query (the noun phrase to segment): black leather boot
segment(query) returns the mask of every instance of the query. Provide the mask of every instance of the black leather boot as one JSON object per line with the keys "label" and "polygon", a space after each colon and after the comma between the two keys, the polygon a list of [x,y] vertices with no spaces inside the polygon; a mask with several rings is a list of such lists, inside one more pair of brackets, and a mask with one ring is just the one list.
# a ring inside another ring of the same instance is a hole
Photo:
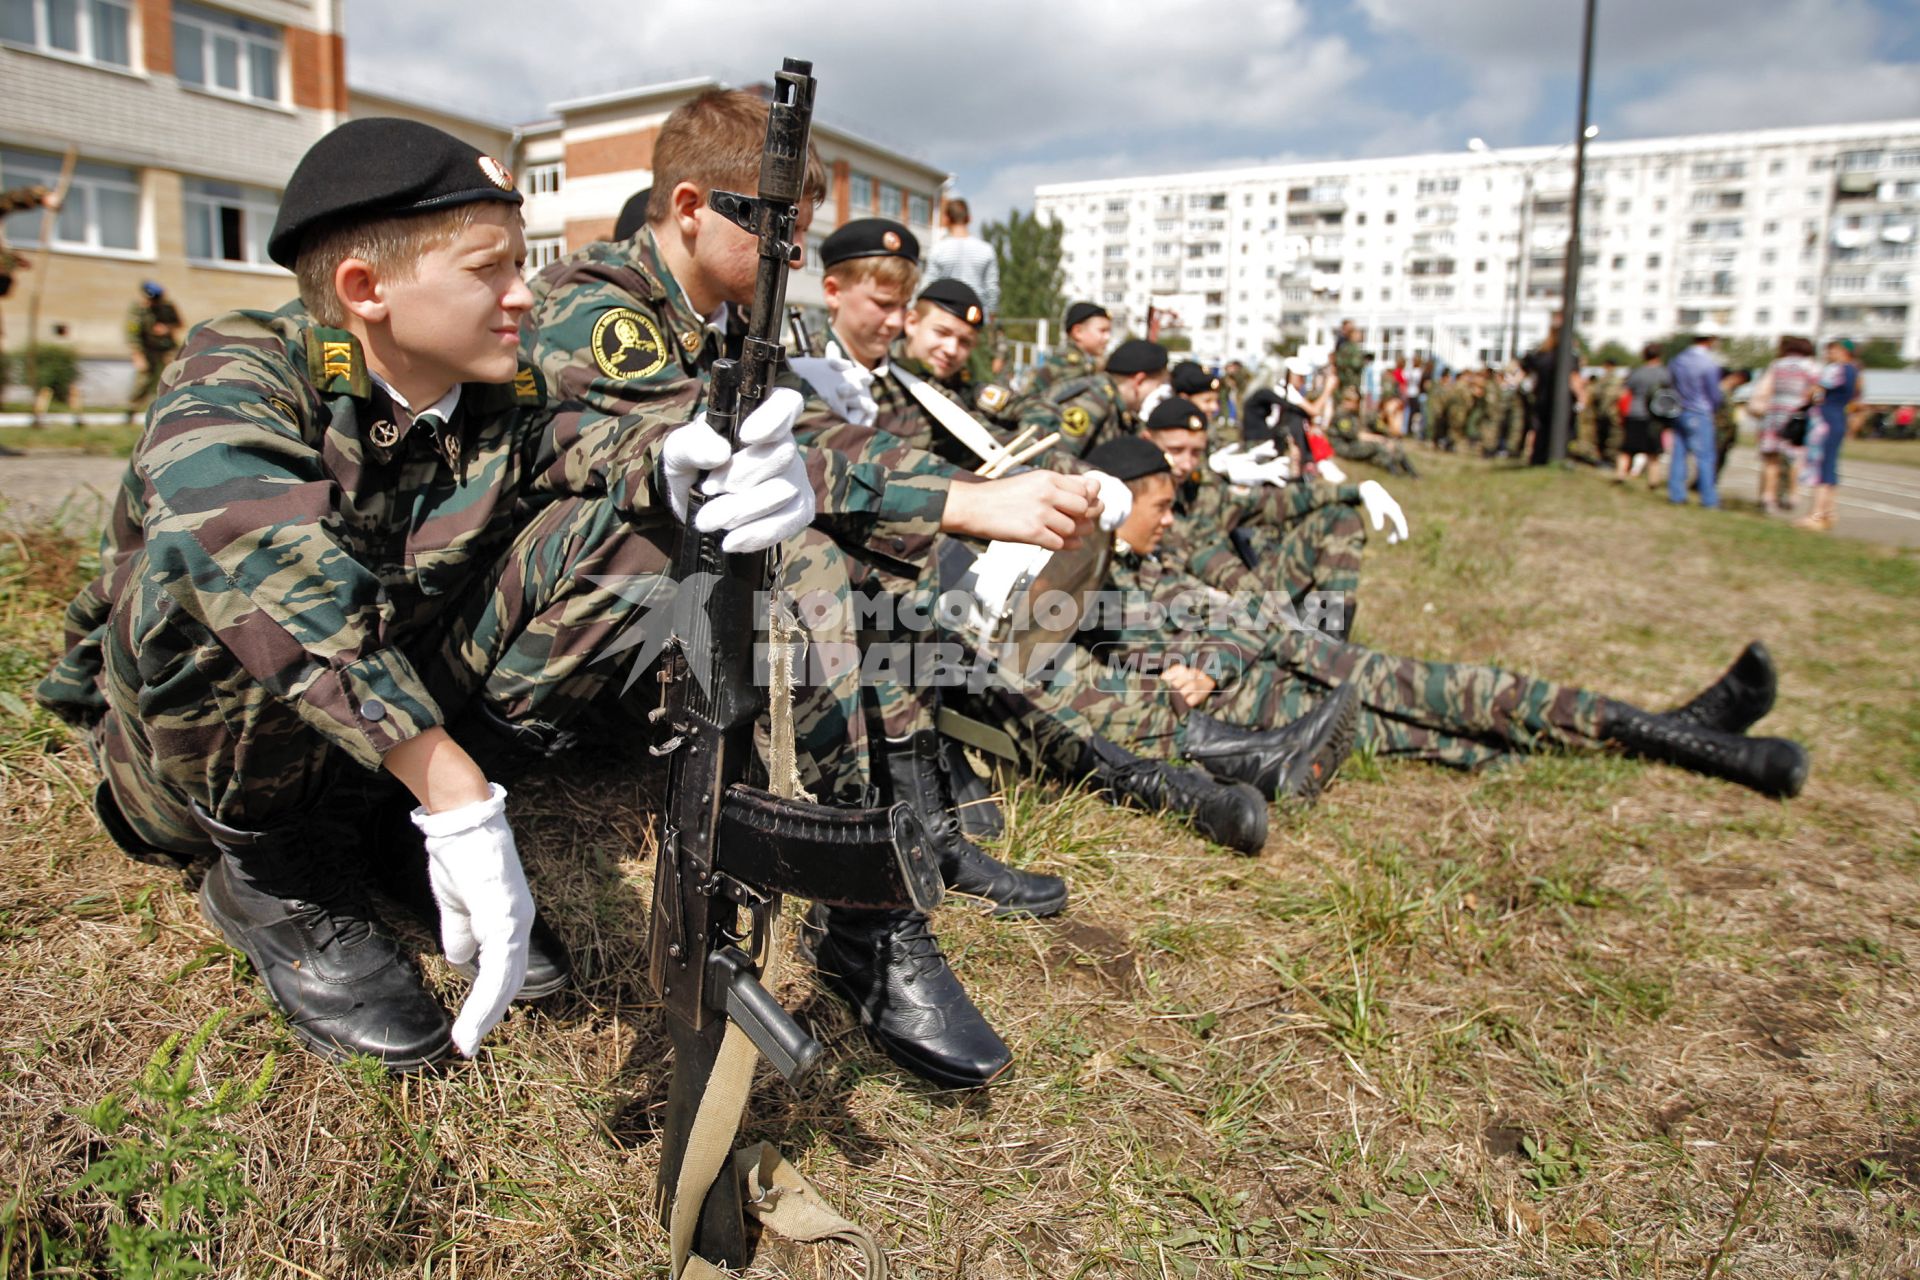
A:
{"label": "black leather boot", "polygon": [[1717,731],[1671,715],[1653,714],[1617,701],[1603,700],[1601,708],[1601,736],[1629,753],[1742,785],[1772,797],[1793,797],[1802,791],[1810,769],[1808,755],[1799,743],[1783,738],[1749,737]]}
{"label": "black leather boot", "polygon": [[1152,812],[1170,812],[1187,816],[1198,831],[1216,842],[1247,854],[1257,854],[1265,844],[1268,828],[1266,800],[1251,786],[1243,782],[1218,783],[1201,769],[1177,767],[1136,756],[1101,737],[1088,739],[1074,779],[1093,782],[1116,803]]}
{"label": "black leather boot", "polygon": [[217,823],[196,809],[195,816],[221,851],[202,883],[199,898],[203,913],[233,946],[245,953],[298,1039],[323,1057],[340,1061],[353,1054],[369,1054],[391,1070],[405,1072],[433,1065],[452,1053],[450,1020],[438,1001],[427,991],[416,968],[376,918],[355,875],[344,873],[331,853],[339,832],[315,815],[266,831],[248,832]]}
{"label": "black leather boot", "polygon": [[1313,803],[1353,749],[1361,706],[1356,688],[1347,683],[1335,690],[1308,714],[1281,728],[1259,731],[1230,725],[1195,712],[1186,718],[1183,755],[1217,779],[1249,783],[1269,799]]}
{"label": "black leather boot", "polygon": [[945,960],[925,915],[917,912],[830,910],[816,906],[809,917],[815,966],[824,984],[853,1007],[869,1033],[890,1059],[912,1073],[945,1088],[976,1088],[992,1082],[1011,1066],[1012,1053],[975,1006]]}
{"label": "black leather boot", "polygon": [[956,739],[941,734],[939,757],[962,833],[971,840],[996,839],[1005,834],[1005,822],[1001,807],[986,781],[974,769],[966,755],[964,746]]}
{"label": "black leather boot", "polygon": [[1052,916],[1066,909],[1069,888],[1061,877],[1012,869],[991,857],[965,836],[952,809],[938,759],[938,733],[925,729],[903,741],[888,739],[885,744],[890,803],[908,803],[921,817],[940,860],[947,889],[990,901],[995,916]]}
{"label": "black leather boot", "polygon": [[1769,652],[1763,643],[1757,640],[1748,645],[1721,678],[1684,705],[1666,713],[1674,718],[1726,733],[1742,734],[1772,710],[1777,692],[1777,673]]}

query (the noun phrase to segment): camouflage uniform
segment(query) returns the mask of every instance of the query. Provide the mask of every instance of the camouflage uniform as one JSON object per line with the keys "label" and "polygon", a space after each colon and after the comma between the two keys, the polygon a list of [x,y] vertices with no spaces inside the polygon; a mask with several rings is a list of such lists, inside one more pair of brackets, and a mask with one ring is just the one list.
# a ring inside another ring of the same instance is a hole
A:
{"label": "camouflage uniform", "polygon": [[1104,441],[1137,433],[1139,426],[1136,416],[1126,408],[1118,385],[1110,375],[1102,372],[1056,382],[1043,391],[1028,393],[1007,409],[1001,420],[1011,422],[1015,430],[1035,427],[1034,441],[1057,432],[1060,438],[1046,456],[1081,458]]}
{"label": "camouflage uniform", "polygon": [[1349,389],[1365,400],[1364,375],[1367,352],[1358,341],[1344,339],[1337,343],[1332,357],[1332,361],[1338,382],[1336,396],[1344,395]]}
{"label": "camouflage uniform", "polygon": [[1159,557],[1209,586],[1231,593],[1285,592],[1297,606],[1312,593],[1348,595],[1357,591],[1366,536],[1358,485],[1332,485],[1312,478],[1279,486],[1240,487],[1220,481],[1202,483],[1191,478],[1175,492],[1175,522],[1160,546]]}
{"label": "camouflage uniform", "polygon": [[[547,268],[534,282],[535,304],[522,340],[562,402],[555,414],[554,434],[569,447],[609,439],[621,442],[607,461],[606,482],[624,485],[653,473],[666,432],[705,407],[707,372],[738,335],[721,334],[695,312],[661,259],[650,230],[625,241],[595,243]],[[850,599],[855,581],[863,588],[916,579],[933,548],[953,469],[881,430],[845,424],[813,397],[795,428],[817,499],[814,526],[783,547],[775,583],[788,599]],[[859,673],[809,662],[794,700],[802,784],[819,797],[854,800],[865,794],[872,772],[859,696]],[[810,649],[828,663],[853,643],[851,610],[801,609],[802,626],[817,623],[826,629],[809,635]],[[893,388],[876,385],[875,394],[894,414],[904,408]],[[671,518],[660,508],[650,518],[664,528]]]}
{"label": "camouflage uniform", "polygon": [[[1386,655],[1276,622],[1250,627],[1234,616],[1195,626],[1210,597],[1204,585],[1158,559],[1124,552],[1114,556],[1107,584],[1140,602],[1151,601],[1165,607],[1164,617],[1138,610],[1096,640],[1097,653],[1134,659],[1183,657],[1185,665],[1208,671],[1220,686],[1200,710],[1231,723],[1260,727],[1283,725],[1305,714],[1325,690],[1347,682],[1356,684],[1362,703],[1357,745],[1383,755],[1402,755],[1462,767],[1479,767],[1509,753],[1558,748],[1592,748],[1599,744],[1599,696],[1490,666],[1435,663]],[[1176,729],[1152,708],[1134,711],[1133,742],[1175,738]]]}
{"label": "camouflage uniform", "polygon": [[1041,395],[1058,383],[1082,378],[1098,372],[1100,368],[1100,359],[1088,355],[1076,345],[1068,343],[1063,349],[1055,353],[1044,363],[1036,365],[1028,373],[1020,394],[1026,396]]}
{"label": "camouflage uniform", "polygon": [[1336,410],[1325,434],[1337,458],[1378,466],[1392,474],[1413,475],[1413,469],[1401,445],[1391,439],[1365,439],[1362,433],[1370,430],[1369,419],[1349,408],[1343,407]]}
{"label": "camouflage uniform", "polygon": [[[130,308],[124,325],[127,342],[142,354],[144,365],[129,400],[129,409],[143,405],[155,394],[168,363],[180,344],[177,335],[181,317],[171,301],[163,297],[135,302]],[[156,335],[153,331],[156,325],[172,326],[166,335]]]}
{"label": "camouflage uniform", "polygon": [[197,328],[174,365],[128,473],[103,551],[103,574],[69,608],[69,653],[38,689],[43,703],[84,728],[113,796],[139,839],[175,854],[211,852],[191,807],[233,827],[261,830],[311,806],[354,770],[376,771],[387,749],[453,719],[478,698],[505,720],[539,730],[567,721],[624,670],[592,660],[638,606],[601,580],[624,581],[665,567],[663,546],[631,532],[618,499],[578,492],[576,460],[556,452],[539,373],[526,365],[511,385],[467,384],[448,421],[416,417],[371,379],[357,342],[290,305],[275,313],[235,312]]}

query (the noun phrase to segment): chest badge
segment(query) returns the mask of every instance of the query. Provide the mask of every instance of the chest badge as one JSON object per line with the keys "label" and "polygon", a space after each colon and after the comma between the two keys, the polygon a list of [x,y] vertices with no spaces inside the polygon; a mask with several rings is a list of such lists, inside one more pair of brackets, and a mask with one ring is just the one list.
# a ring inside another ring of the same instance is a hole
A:
{"label": "chest badge", "polygon": [[400,438],[400,430],[392,420],[382,419],[372,424],[368,431],[368,438],[375,446],[384,449],[390,449],[396,445]]}
{"label": "chest badge", "polygon": [[610,378],[624,380],[648,378],[659,372],[667,363],[670,350],[659,327],[651,317],[629,308],[615,308],[602,314],[593,327],[591,345],[594,360],[601,373]]}
{"label": "chest badge", "polygon": [[1092,428],[1092,418],[1086,407],[1074,405],[1065,409],[1062,415],[1062,432],[1071,437],[1078,438],[1086,436]]}

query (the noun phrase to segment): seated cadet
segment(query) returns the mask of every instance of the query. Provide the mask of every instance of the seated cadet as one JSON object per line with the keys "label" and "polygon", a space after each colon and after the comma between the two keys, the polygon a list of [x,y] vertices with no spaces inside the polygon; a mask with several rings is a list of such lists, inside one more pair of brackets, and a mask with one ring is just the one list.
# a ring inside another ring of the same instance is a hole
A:
{"label": "seated cadet", "polygon": [[[250,961],[299,1040],[328,1058],[367,1053],[396,1071],[424,1067],[454,1048],[470,1057],[534,970],[548,988],[566,979],[565,960],[530,941],[535,916],[496,773],[500,737],[551,735],[623,672],[594,660],[634,608],[602,583],[662,568],[663,548],[631,533],[611,500],[579,495],[551,434],[540,375],[518,361],[519,323],[530,307],[518,191],[500,163],[441,131],[408,120],[356,119],[315,143],[290,178],[267,251],[297,276],[302,300],[273,313],[231,312],[192,331],[132,458],[97,580],[69,609],[70,652],[39,689],[43,702],[82,727],[104,777],[95,804],[107,832],[132,855],[177,863],[211,858],[199,895],[204,914]],[[369,906],[365,882],[387,795],[412,795],[412,855],[427,863],[448,960],[476,964],[472,990],[453,1025]],[[733,501],[707,507],[734,547],[768,546],[802,526],[812,512],[785,423],[749,422],[758,481],[716,476]],[[697,445],[702,468],[729,463],[727,443],[698,421],[674,438]],[[683,490],[693,471],[670,455],[659,476]]]}
{"label": "seated cadet", "polygon": [[1143,406],[1168,379],[1168,352],[1160,344],[1132,338],[1115,348],[1102,371],[1055,382],[1042,392],[1032,392],[1014,402],[996,418],[1002,426],[1017,430],[1033,428],[1037,438],[1057,434],[1059,438],[1051,453],[1083,459],[1090,450],[1109,439],[1135,434]]}
{"label": "seated cadet", "polygon": [[1380,466],[1390,474],[1416,478],[1417,474],[1402,445],[1391,436],[1374,429],[1378,419],[1369,419],[1363,410],[1359,393],[1351,389],[1341,390],[1338,406],[1328,427],[1327,435],[1336,455],[1343,460],[1358,461]]}
{"label": "seated cadet", "polygon": [[[524,334],[525,347],[556,394],[553,434],[571,447],[582,482],[614,494],[643,528],[671,527],[647,480],[665,461],[664,444],[705,400],[709,370],[742,336],[738,309],[752,304],[758,262],[753,239],[709,202],[711,190],[756,191],[768,105],[750,92],[715,89],[682,103],[664,122],[654,146],[651,194],[644,227],[627,241],[593,243],[545,269],[533,283],[536,302]],[[845,593],[854,573],[882,590],[917,577],[941,531],[1060,546],[1086,525],[1094,506],[1084,484],[1044,473],[989,483],[955,483],[954,468],[871,427],[853,427],[801,395],[799,380],[784,377],[756,418],[791,394],[789,417],[816,506],[812,524],[783,551],[782,587],[790,590],[801,551],[831,559],[830,590]],[[916,1073],[952,1088],[986,1084],[1010,1066],[1011,1054],[971,1001],[943,956],[924,913],[835,911],[817,958],[820,977],[853,1008],[890,1057]],[[860,803],[888,781],[864,754],[868,745],[856,662],[849,696],[808,703],[809,689],[795,691],[795,742],[803,784],[825,803]],[[803,234],[825,189],[824,170],[811,156],[797,231]]]}
{"label": "seated cadet", "polygon": [[[1548,750],[1601,750],[1609,747],[1738,783],[1768,795],[1793,796],[1804,786],[1809,758],[1798,742],[1742,735],[1771,708],[1777,678],[1763,645],[1752,644],[1718,683],[1678,710],[1658,715],[1589,691],[1487,666],[1436,663],[1381,654],[1269,616],[1250,627],[1239,616],[1209,615],[1209,589],[1180,569],[1130,545],[1140,531],[1142,496],[1136,491],[1134,512],[1121,527],[1105,585],[1153,608],[1135,608],[1091,638],[1107,659],[1159,663],[1159,677],[1177,689],[1186,702],[1237,726],[1286,724],[1324,704],[1327,690],[1352,688],[1360,700],[1357,745],[1381,755],[1403,755],[1461,767],[1479,767],[1514,753]],[[1181,755],[1228,777],[1243,757],[1237,735],[1227,737],[1233,764],[1223,771],[1213,757],[1212,720],[1186,726]],[[1140,465],[1116,454],[1125,442],[1096,452],[1090,460],[1119,475]],[[1165,665],[1169,654],[1197,654],[1206,661]],[[1169,733],[1165,718],[1140,733]]]}
{"label": "seated cadet", "polygon": [[1024,395],[1042,394],[1057,383],[1082,377],[1099,371],[1112,335],[1112,324],[1108,311],[1093,303],[1081,301],[1068,305],[1063,317],[1064,345],[1030,370],[1022,391]]}
{"label": "seated cadet", "polygon": [[1227,592],[1284,591],[1297,607],[1314,595],[1327,632],[1341,638],[1349,635],[1366,539],[1365,512],[1377,530],[1392,522],[1389,543],[1405,538],[1408,526],[1398,504],[1377,481],[1336,485],[1310,477],[1280,482],[1280,461],[1248,463],[1246,454],[1221,450],[1215,456],[1228,478],[1202,484],[1194,475],[1206,441],[1205,422],[1199,407],[1181,398],[1165,401],[1145,423],[1145,434],[1169,459],[1175,486],[1174,522],[1159,550],[1161,557],[1208,585]]}

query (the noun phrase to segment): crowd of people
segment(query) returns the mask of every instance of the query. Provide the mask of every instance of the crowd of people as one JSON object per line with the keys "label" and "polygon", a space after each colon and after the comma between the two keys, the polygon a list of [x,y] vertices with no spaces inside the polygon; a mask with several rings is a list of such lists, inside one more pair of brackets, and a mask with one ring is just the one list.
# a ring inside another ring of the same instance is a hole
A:
{"label": "crowd of people", "polygon": [[[964,277],[979,255],[945,252],[956,274],[929,279],[911,229],[880,217],[842,224],[822,244],[828,320],[730,440],[707,423],[708,374],[739,345],[760,262],[753,238],[711,205],[714,190],[754,191],[768,105],[755,95],[714,89],[672,112],[654,145],[654,179],[628,236],[589,245],[525,280],[519,192],[499,163],[424,123],[356,119],[315,145],[290,178],[268,251],[297,276],[300,298],[276,312],[233,312],[195,327],[166,369],[105,533],[100,572],[68,609],[68,647],[38,695],[81,733],[101,773],[93,804],[104,832],[130,856],[193,873],[206,919],[241,950],[302,1044],[332,1059],[362,1053],[399,1072],[473,1055],[510,1004],[567,987],[572,963],[523,876],[505,788],[589,741],[660,741],[657,694],[686,658],[626,644],[689,521],[736,552],[775,551],[774,589],[807,640],[792,696],[795,775],[819,802],[909,809],[954,893],[1000,916],[1056,917],[1072,902],[1065,875],[1005,865],[987,847],[1004,826],[992,777],[953,729],[1004,745],[996,769],[1080,786],[1257,856],[1270,828],[1323,795],[1352,749],[1473,769],[1533,751],[1627,752],[1781,797],[1800,792],[1809,758],[1797,742],[1748,734],[1773,705],[1777,674],[1757,642],[1699,697],[1669,711],[1484,663],[1419,661],[1354,643],[1368,557],[1408,536],[1409,441],[1523,450],[1538,421],[1507,422],[1504,375],[1396,370],[1368,391],[1358,339],[1240,386],[1139,337],[1116,341],[1110,316],[1086,302],[1066,312],[1067,346],[1016,385],[972,376],[991,303]],[[901,1069],[946,1088],[982,1087],[1014,1061],[942,953],[928,912],[815,906],[806,939],[814,968]],[[393,910],[418,914],[474,983],[451,1018],[387,924]],[[1785,362],[1763,380],[1781,408],[1825,377]],[[816,159],[806,195],[826,191]]]}
{"label": "crowd of people", "polygon": [[[1836,336],[1825,344],[1823,361],[1808,337],[1782,336],[1774,359],[1761,370],[1729,366],[1719,356],[1720,332],[1703,326],[1671,357],[1662,343],[1645,344],[1639,364],[1625,370],[1611,360],[1573,369],[1568,400],[1574,424],[1568,457],[1608,471],[1617,484],[1640,478],[1681,505],[1697,492],[1702,507],[1720,507],[1719,480],[1743,433],[1753,438],[1759,459],[1758,507],[1768,516],[1792,513],[1806,494],[1808,508],[1795,526],[1816,531],[1832,530],[1841,445],[1858,430],[1862,374],[1851,339]],[[1337,398],[1311,397],[1307,410],[1340,456],[1405,457],[1392,443],[1417,439],[1441,451],[1471,450],[1489,458],[1546,459],[1560,315],[1555,313],[1547,340],[1536,350],[1499,368],[1444,369],[1437,361],[1399,358],[1381,375],[1351,322],[1343,323],[1331,366],[1293,358],[1283,363],[1315,388],[1338,389]],[[1255,414],[1269,410],[1271,398],[1253,401]],[[1233,364],[1222,375],[1244,377],[1244,366]],[[1339,370],[1342,353],[1349,353],[1347,371]]]}

